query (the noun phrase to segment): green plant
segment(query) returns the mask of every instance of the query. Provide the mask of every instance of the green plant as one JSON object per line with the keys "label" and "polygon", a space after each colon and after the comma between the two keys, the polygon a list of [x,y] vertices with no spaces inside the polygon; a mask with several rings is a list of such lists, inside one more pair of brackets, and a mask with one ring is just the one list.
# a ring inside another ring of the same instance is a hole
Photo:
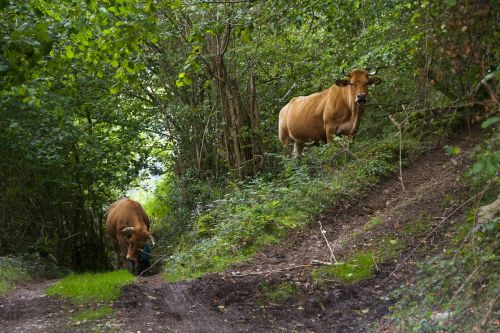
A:
{"label": "green plant", "polygon": [[363,226],[363,230],[366,231],[368,231],[372,229],[378,225],[382,222],[380,218],[381,217],[373,217]]}
{"label": "green plant", "polygon": [[133,282],[136,278],[125,270],[112,271],[114,272],[99,273],[72,274],[60,280],[55,284],[47,289],[47,295],[56,295],[69,298],[76,303],[82,304],[96,302],[105,302],[113,300],[119,297],[122,287]]}
{"label": "green plant", "polygon": [[343,263],[335,264],[330,266],[326,266],[314,269],[311,274],[314,281],[320,284],[323,284],[329,281],[334,280],[340,281],[346,283],[355,283],[364,280],[373,276],[375,265],[375,258],[373,253],[370,252],[366,253],[357,253],[353,255]]}
{"label": "green plant", "polygon": [[472,157],[475,161],[468,173],[474,184],[480,186],[486,181],[491,180],[499,185],[498,170],[498,166],[500,163],[500,117],[492,117],[482,123],[482,128],[485,130],[490,132],[490,137],[486,140],[473,152]]}

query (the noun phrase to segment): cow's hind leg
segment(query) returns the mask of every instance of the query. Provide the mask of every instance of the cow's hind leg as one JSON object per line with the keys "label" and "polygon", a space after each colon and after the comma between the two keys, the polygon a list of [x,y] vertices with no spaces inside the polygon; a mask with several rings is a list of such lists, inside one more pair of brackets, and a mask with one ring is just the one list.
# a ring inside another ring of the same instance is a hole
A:
{"label": "cow's hind leg", "polygon": [[290,139],[291,139],[288,133],[288,131],[285,125],[280,122],[279,131],[279,139],[281,143],[284,147],[288,147],[288,146],[290,143]]}
{"label": "cow's hind leg", "polygon": [[304,144],[302,142],[296,141],[294,143],[294,148],[293,153],[294,157],[300,157],[300,156],[302,153],[303,147],[304,149]]}

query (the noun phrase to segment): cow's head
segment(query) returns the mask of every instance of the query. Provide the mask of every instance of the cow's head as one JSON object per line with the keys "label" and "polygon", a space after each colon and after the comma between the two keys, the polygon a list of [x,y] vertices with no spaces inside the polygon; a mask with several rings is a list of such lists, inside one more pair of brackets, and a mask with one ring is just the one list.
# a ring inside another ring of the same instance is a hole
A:
{"label": "cow's head", "polygon": [[355,69],[349,74],[342,72],[346,78],[336,80],[335,85],[342,87],[348,87],[351,99],[358,105],[363,105],[367,102],[368,94],[368,85],[378,85],[383,81],[378,77],[374,76],[377,72],[377,68],[374,72],[360,69]]}
{"label": "cow's head", "polygon": [[143,249],[143,248],[149,238],[154,246],[155,242],[153,235],[149,231],[137,228],[131,227],[127,227],[121,230],[123,235],[127,238],[128,248],[126,258],[128,261],[132,261],[136,262],[137,260],[138,251]]}

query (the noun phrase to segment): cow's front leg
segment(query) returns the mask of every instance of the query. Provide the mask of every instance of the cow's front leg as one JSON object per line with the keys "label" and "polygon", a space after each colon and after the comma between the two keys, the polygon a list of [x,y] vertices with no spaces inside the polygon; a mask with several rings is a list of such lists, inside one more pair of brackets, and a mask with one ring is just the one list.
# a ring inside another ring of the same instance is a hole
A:
{"label": "cow's front leg", "polygon": [[327,143],[328,144],[332,144],[333,142],[333,137],[335,133],[335,127],[332,125],[326,125],[325,128]]}
{"label": "cow's front leg", "polygon": [[115,260],[114,269],[116,270],[120,269],[120,253],[115,251],[114,256],[115,256]]}
{"label": "cow's front leg", "polygon": [[120,263],[121,253],[119,245],[116,243],[114,243],[114,260],[115,258],[114,268],[115,270],[120,269]]}

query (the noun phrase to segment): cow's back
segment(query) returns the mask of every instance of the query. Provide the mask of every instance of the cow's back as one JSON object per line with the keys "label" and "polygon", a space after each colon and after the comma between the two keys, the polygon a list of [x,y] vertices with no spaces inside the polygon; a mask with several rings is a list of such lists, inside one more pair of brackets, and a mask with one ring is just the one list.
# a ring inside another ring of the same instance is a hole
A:
{"label": "cow's back", "polygon": [[143,223],[146,225],[147,229],[149,229],[149,220],[146,213],[140,204],[128,198],[123,198],[113,203],[109,208],[106,223],[106,228],[108,233],[112,239],[116,239],[120,230],[129,226],[136,227]]}

